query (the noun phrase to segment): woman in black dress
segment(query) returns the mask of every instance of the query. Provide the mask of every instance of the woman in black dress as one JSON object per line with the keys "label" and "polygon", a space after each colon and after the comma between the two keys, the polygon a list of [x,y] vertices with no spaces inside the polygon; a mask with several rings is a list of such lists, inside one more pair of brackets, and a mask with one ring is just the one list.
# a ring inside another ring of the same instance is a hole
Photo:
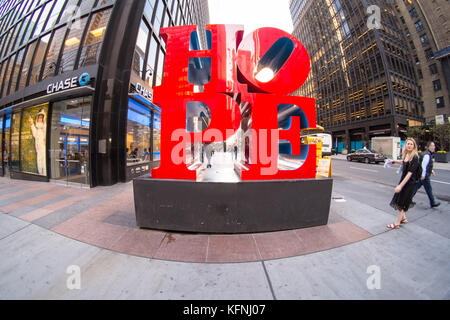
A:
{"label": "woman in black dress", "polygon": [[405,147],[402,153],[402,160],[398,161],[389,161],[392,163],[398,163],[402,165],[402,175],[399,184],[395,189],[395,193],[390,205],[398,211],[397,220],[392,224],[387,225],[387,228],[394,229],[400,229],[400,224],[404,224],[408,222],[405,214],[409,209],[413,207],[412,201],[414,188],[416,183],[419,164],[419,160],[417,148],[417,145],[414,139],[408,138],[405,143]]}

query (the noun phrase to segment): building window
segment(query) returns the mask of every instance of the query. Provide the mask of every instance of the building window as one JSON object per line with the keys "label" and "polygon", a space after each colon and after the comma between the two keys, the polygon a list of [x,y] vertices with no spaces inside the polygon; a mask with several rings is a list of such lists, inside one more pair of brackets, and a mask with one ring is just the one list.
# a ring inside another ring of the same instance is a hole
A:
{"label": "building window", "polygon": [[146,24],[144,20],[142,20],[141,23],[138,34],[137,39],[133,62],[133,71],[138,74],[140,78],[143,78],[144,65],[149,34],[149,28]]}
{"label": "building window", "polygon": [[52,6],[52,5],[51,1],[50,3],[46,3],[43,7],[42,13],[41,15],[34,31],[33,37],[38,36],[43,30],[44,25],[46,21]]}
{"label": "building window", "polygon": [[127,135],[126,139],[127,153],[127,166],[133,166],[139,164],[150,163],[151,140],[151,111],[147,108],[131,99],[129,99],[128,107],[127,126]]}
{"label": "building window", "polygon": [[92,17],[88,32],[84,41],[83,46],[81,53],[79,66],[82,67],[98,63],[99,56],[101,51],[101,47],[104,37],[107,25],[111,14],[111,10],[109,9],[97,13]]}
{"label": "building window", "polygon": [[437,99],[436,97],[436,102],[437,108],[444,108],[445,106],[444,101],[444,97],[438,97]]}
{"label": "building window", "polygon": [[[61,28],[57,29],[54,33],[47,55],[43,75],[43,79],[50,77],[55,75],[57,62],[63,39],[66,30],[65,26]],[[43,60],[41,56],[40,61]]]}
{"label": "building window", "polygon": [[165,56],[162,50],[159,50],[158,60],[158,64],[156,74],[156,81],[155,85],[157,86],[161,85],[163,80],[163,76],[164,62]]}
{"label": "building window", "polygon": [[47,35],[42,37],[39,41],[34,57],[32,67],[30,70],[31,75],[30,76],[29,85],[33,85],[39,81],[40,72],[42,64],[44,60],[44,54],[50,39],[50,34]]}
{"label": "building window", "polygon": [[433,87],[435,92],[438,91],[440,91],[442,89],[441,84],[441,83],[440,79],[433,81]]}
{"label": "building window", "polygon": [[37,41],[34,41],[34,42],[28,45],[28,47],[23,64],[23,66],[21,71],[19,75],[19,81],[17,86],[17,90],[21,90],[21,89],[25,88],[28,72],[30,68],[31,64],[31,60],[33,56],[36,47]]}
{"label": "building window", "polygon": [[430,68],[429,66],[431,74],[434,75],[438,73],[437,64],[431,64],[433,65],[430,65]]}
{"label": "building window", "polygon": [[[59,66],[59,73],[64,73],[75,69],[75,64],[83,33],[85,24],[87,23],[87,18],[84,18],[79,21],[75,21],[72,26],[72,28],[67,36],[65,42],[64,40],[64,45],[61,56],[61,60]],[[77,24],[81,24],[79,25],[84,27],[82,28],[73,27]]]}
{"label": "building window", "polygon": [[19,74],[20,74],[20,69],[22,62],[25,50],[26,49],[22,49],[18,52],[17,57],[17,58],[12,68],[11,80],[10,89],[8,94],[16,91],[16,86]]}
{"label": "building window", "polygon": [[415,23],[415,27],[417,32],[420,32],[424,30],[424,28],[423,24],[419,19],[419,21]]}
{"label": "building window", "polygon": [[411,9],[409,12],[411,17],[413,18],[417,18],[418,16],[417,12],[415,8]]}
{"label": "building window", "polygon": [[12,69],[14,63],[15,55],[13,55],[8,61],[8,63],[5,62],[3,73],[1,79],[0,77],[0,81],[3,80],[1,84],[0,82],[0,96],[2,92],[6,95],[7,93],[8,87]]}
{"label": "building window", "polygon": [[47,23],[45,28],[43,32],[44,32],[52,28],[56,23],[62,8],[65,2],[64,0],[57,0],[55,5],[51,12]]}
{"label": "building window", "polygon": [[432,59],[434,56],[433,50],[432,49],[428,49],[426,50],[425,51],[425,55],[427,59],[428,60]]}
{"label": "building window", "polygon": [[419,79],[423,79],[423,74],[421,69],[416,70],[418,71],[418,77]]}
{"label": "building window", "polygon": [[160,159],[161,136],[161,115],[154,113],[153,122],[153,161],[159,161]]}
{"label": "building window", "polygon": [[421,36],[420,35],[420,40],[423,46],[425,46],[429,44],[429,40],[427,35],[425,34]]}

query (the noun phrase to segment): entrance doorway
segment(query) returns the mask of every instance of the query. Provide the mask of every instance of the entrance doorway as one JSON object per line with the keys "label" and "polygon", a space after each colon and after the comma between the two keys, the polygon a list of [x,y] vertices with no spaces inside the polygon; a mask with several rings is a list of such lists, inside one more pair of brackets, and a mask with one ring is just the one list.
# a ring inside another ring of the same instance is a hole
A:
{"label": "entrance doorway", "polygon": [[54,103],[52,109],[51,135],[50,144],[50,169],[52,181],[74,186],[83,186],[90,187],[89,148],[90,141],[89,136],[90,131],[91,97],[83,97]]}

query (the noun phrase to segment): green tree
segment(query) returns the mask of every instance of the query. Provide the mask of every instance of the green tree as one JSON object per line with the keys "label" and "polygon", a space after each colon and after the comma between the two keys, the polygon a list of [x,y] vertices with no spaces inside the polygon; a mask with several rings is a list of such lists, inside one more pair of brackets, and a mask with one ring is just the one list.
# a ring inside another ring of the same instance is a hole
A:
{"label": "green tree", "polygon": [[449,151],[450,147],[450,123],[446,122],[448,123],[436,125],[432,130],[434,138],[436,144],[438,144],[439,150],[444,151]]}
{"label": "green tree", "polygon": [[426,128],[424,127],[419,127],[415,126],[417,127],[408,127],[407,130],[407,137],[409,137],[414,138],[414,139],[418,145],[419,149],[422,150],[423,150],[423,148],[426,144]]}

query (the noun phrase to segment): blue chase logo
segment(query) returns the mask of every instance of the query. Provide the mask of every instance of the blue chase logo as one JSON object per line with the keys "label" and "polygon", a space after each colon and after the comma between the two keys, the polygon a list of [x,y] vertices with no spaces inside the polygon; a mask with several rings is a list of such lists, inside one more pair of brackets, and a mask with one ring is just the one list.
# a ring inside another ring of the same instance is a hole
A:
{"label": "blue chase logo", "polygon": [[79,80],[79,84],[80,86],[84,86],[89,82],[90,78],[89,74],[88,73],[84,73],[80,76]]}

